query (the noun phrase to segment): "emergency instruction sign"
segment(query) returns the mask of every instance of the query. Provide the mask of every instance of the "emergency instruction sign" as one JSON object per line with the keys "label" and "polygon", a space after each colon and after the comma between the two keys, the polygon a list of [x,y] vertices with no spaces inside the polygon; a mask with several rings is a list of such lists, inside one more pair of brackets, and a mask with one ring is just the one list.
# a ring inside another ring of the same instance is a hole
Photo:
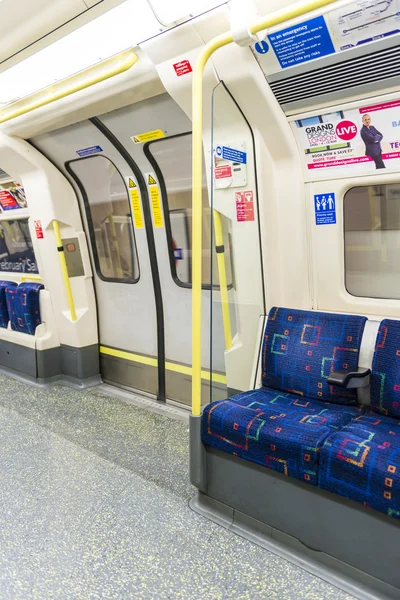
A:
{"label": "emergency instruction sign", "polygon": [[335,193],[327,193],[323,194],[314,195],[314,203],[315,211],[316,225],[323,225],[336,224],[336,210]]}
{"label": "emergency instruction sign", "polygon": [[335,49],[324,18],[325,17],[321,16],[279,31],[268,36],[270,42],[279,62],[281,67],[285,68],[306,62],[324,56],[334,53]]}

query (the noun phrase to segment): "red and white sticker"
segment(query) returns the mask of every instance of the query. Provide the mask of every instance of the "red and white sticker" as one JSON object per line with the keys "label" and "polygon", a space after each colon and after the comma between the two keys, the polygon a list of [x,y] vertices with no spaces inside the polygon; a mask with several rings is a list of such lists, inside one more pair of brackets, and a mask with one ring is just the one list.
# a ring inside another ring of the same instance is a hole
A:
{"label": "red and white sticker", "polygon": [[230,178],[232,177],[232,167],[229,165],[221,165],[223,166],[219,166],[215,167],[214,171],[215,179],[217,180],[221,179]]}
{"label": "red and white sticker", "polygon": [[184,60],[177,63],[173,64],[176,74],[178,77],[192,72],[192,68],[190,63],[189,60]]}
{"label": "red and white sticker", "polygon": [[235,193],[236,205],[236,213],[238,222],[251,221],[255,221],[254,208],[254,202],[253,191],[244,191]]}
{"label": "red and white sticker", "polygon": [[44,239],[44,234],[41,222],[40,220],[35,220],[34,223],[35,230],[37,239]]}

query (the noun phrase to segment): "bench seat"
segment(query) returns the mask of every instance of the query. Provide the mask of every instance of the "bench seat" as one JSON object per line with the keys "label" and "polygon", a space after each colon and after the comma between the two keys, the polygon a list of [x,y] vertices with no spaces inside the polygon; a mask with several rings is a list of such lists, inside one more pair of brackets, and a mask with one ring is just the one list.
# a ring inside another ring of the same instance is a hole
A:
{"label": "bench seat", "polygon": [[321,450],[319,486],[323,489],[335,493],[396,518],[400,519],[400,420],[370,412],[356,418],[326,440]]}
{"label": "bench seat", "polygon": [[253,462],[314,485],[318,485],[319,456],[322,445],[328,436],[339,430],[361,413],[356,407],[327,403],[267,388],[263,388],[240,394],[229,399],[215,402],[205,407],[202,422],[202,439],[204,444]]}

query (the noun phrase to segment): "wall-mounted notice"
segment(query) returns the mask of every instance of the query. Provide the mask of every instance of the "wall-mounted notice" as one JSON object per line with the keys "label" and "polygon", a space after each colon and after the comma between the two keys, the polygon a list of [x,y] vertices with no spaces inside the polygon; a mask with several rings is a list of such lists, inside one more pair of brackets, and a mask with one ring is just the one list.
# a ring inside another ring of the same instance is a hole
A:
{"label": "wall-mounted notice", "polygon": [[249,191],[237,192],[235,194],[236,206],[237,222],[251,221],[255,221],[254,208],[254,200],[253,191]]}
{"label": "wall-mounted notice", "polygon": [[[271,74],[281,70],[335,53],[342,52],[360,45],[400,33],[400,0],[357,0],[341,8],[329,10],[323,15],[307,21],[298,22],[290,27],[276,31],[268,35],[264,41],[253,46],[255,54],[265,74]],[[273,47],[273,52],[267,50],[269,46]]]}
{"label": "wall-mounted notice", "polygon": [[294,121],[292,125],[308,170],[331,168],[352,168],[363,173],[385,168],[400,169],[400,100],[392,101],[353,109],[318,115],[304,119]]}
{"label": "wall-mounted notice", "polygon": [[314,203],[315,211],[316,225],[323,225],[336,224],[336,212],[335,193],[327,193],[323,194],[314,195]]}
{"label": "wall-mounted notice", "polygon": [[400,32],[400,0],[361,0],[329,13],[329,18],[330,24],[336,38],[338,50],[343,50],[368,42],[395,34]]}
{"label": "wall-mounted notice", "polygon": [[268,36],[269,40],[282,68],[293,66],[299,64],[324,56],[334,53],[335,49],[323,15],[279,31]]}

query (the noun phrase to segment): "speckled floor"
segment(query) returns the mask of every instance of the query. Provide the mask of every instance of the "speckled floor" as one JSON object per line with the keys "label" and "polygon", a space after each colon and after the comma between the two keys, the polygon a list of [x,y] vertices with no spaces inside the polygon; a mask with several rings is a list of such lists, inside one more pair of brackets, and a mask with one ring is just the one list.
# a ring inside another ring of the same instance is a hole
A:
{"label": "speckled floor", "polygon": [[97,390],[75,391],[68,388],[37,389],[0,375],[0,599],[37,600],[68,599],[213,600],[353,600],[348,595],[289,563],[193,513],[187,504],[194,491],[188,480],[188,428],[186,424],[145,410],[104,395]]}

